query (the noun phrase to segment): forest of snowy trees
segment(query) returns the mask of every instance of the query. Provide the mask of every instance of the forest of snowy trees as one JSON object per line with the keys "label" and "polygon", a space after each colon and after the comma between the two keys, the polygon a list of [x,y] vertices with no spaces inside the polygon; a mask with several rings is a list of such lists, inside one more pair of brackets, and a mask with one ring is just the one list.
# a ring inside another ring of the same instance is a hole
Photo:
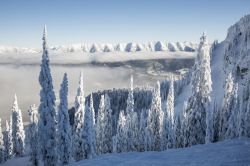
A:
{"label": "forest of snowy trees", "polygon": [[[250,98],[248,97],[244,108],[238,93],[238,85],[234,80],[233,75],[229,73],[225,84],[224,97],[222,105],[214,104],[211,99],[212,85],[210,61],[211,50],[205,32],[201,37],[194,66],[186,76],[180,79],[170,76],[166,82],[157,82],[155,88],[136,89],[133,85],[133,77],[131,75],[130,86],[126,93],[125,102],[115,103],[117,107],[114,107],[113,98],[122,98],[115,93],[111,93],[107,91],[99,95],[100,97],[93,93],[86,97],[84,91],[84,75],[82,71],[79,80],[79,86],[77,90],[73,112],[73,118],[70,114],[68,103],[68,78],[66,73],[64,74],[59,94],[60,103],[56,106],[56,100],[50,68],[48,47],[47,44],[47,32],[45,26],[43,37],[43,50],[39,82],[41,87],[40,96],[40,106],[31,105],[28,111],[30,122],[25,132],[22,117],[22,113],[18,105],[17,98],[15,94],[12,110],[12,114],[9,121],[7,119],[4,133],[0,125],[0,163],[15,157],[20,157],[28,155],[33,166],[42,163],[47,166],[64,165],[77,160],[90,159],[98,155],[109,153],[156,151],[161,151],[173,148],[177,148],[188,147],[193,145],[214,142],[239,137],[250,137]],[[177,113],[175,109],[176,102],[175,97],[190,77],[191,87],[191,94],[188,100],[182,104],[183,108],[181,112]],[[246,87],[247,96],[249,96],[249,87]],[[98,97],[98,104],[97,102],[93,99]]]}

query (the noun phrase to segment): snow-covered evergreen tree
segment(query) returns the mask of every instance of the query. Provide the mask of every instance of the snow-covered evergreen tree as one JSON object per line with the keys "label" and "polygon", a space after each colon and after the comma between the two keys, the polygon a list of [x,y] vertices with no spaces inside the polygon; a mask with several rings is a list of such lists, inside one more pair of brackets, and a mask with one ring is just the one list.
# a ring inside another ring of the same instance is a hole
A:
{"label": "snow-covered evergreen tree", "polygon": [[112,112],[110,103],[110,99],[108,95],[109,94],[105,94],[104,104],[105,106],[104,105],[104,110],[103,127],[103,153],[111,153],[112,151]]}
{"label": "snow-covered evergreen tree", "polygon": [[141,151],[142,152],[147,150],[147,118],[148,110],[142,110],[140,116],[139,132],[139,151]]}
{"label": "snow-covered evergreen tree", "polygon": [[173,77],[171,76],[170,80],[169,89],[167,97],[166,105],[166,109],[163,110],[160,115],[161,125],[160,129],[161,143],[161,150],[164,150],[168,148],[172,148],[174,145],[174,139],[175,141],[174,134],[175,130],[174,123],[174,86]]}
{"label": "snow-covered evergreen tree", "polygon": [[166,123],[165,121],[165,125],[167,123],[169,124],[165,127],[168,127],[167,132],[167,148],[172,148],[174,144],[174,88],[173,77],[171,77],[170,82],[169,90],[167,98],[167,107],[166,118],[163,119],[167,121]]}
{"label": "snow-covered evergreen tree", "polygon": [[214,130],[213,134],[213,138],[212,142],[216,142],[219,141],[220,128],[220,124],[221,110],[218,106],[216,102],[214,102],[213,107],[213,130],[214,128],[213,132]]}
{"label": "snow-covered evergreen tree", "polygon": [[[93,121],[92,119],[94,127],[95,129],[96,122],[95,118],[96,118],[94,107],[93,99],[93,95],[91,93],[90,97],[90,101],[89,108],[92,115]],[[94,133],[94,135],[95,135],[95,134]]]}
{"label": "snow-covered evergreen tree", "polygon": [[[246,92],[248,97],[248,101],[246,101],[247,105],[247,107],[245,111],[246,112],[241,112],[241,116],[245,116],[243,118],[243,122],[245,123],[239,125],[243,128],[240,130],[244,130],[239,132],[241,132],[240,135],[241,136],[249,137],[250,139],[250,119],[249,121],[250,117],[250,95],[249,97],[250,91],[250,81],[249,79],[248,86],[246,88]],[[242,123],[241,121],[240,123]],[[243,125],[245,126],[242,126]]]}
{"label": "snow-covered evergreen tree", "polygon": [[170,124],[171,126],[169,127],[173,128],[174,126],[174,86],[173,77],[171,77],[170,82],[169,90],[167,98],[167,112],[169,119]]}
{"label": "snow-covered evergreen tree", "polygon": [[188,106],[186,111],[188,116],[187,123],[187,128],[186,133],[188,146],[198,144],[202,144],[209,141],[211,136],[211,131],[210,124],[211,120],[206,118],[210,118],[212,116],[205,116],[210,114],[211,109],[209,109],[210,105],[210,94],[212,90],[211,72],[210,63],[209,44],[205,33],[203,33],[199,46],[197,56],[193,70],[191,83],[192,89],[192,93],[188,101]]}
{"label": "snow-covered evergreen tree", "polygon": [[132,149],[130,150],[135,151],[139,151],[139,144],[140,146],[139,139],[139,120],[137,112],[135,112],[132,114],[131,133]]}
{"label": "snow-covered evergreen tree", "polygon": [[172,137],[169,138],[169,136],[172,136],[171,131],[172,133],[172,129],[170,132],[171,127],[168,114],[165,110],[163,113],[162,111],[162,114],[160,118],[161,122],[160,126],[160,130],[159,133],[160,131],[161,143],[161,150],[165,150],[169,147],[168,146],[172,145],[172,139],[171,139]]}
{"label": "snow-covered evergreen tree", "polygon": [[180,116],[178,116],[175,118],[174,129],[174,139],[173,143],[174,141],[173,147],[177,148],[181,148],[182,146],[183,141],[182,130],[181,121]]}
{"label": "snow-covered evergreen tree", "polygon": [[225,88],[224,92],[225,91],[223,102],[223,107],[220,118],[220,132],[219,134],[220,140],[223,140],[225,137],[226,132],[229,125],[229,120],[233,106],[233,90],[234,84],[233,80],[232,75],[230,72],[226,80]]}
{"label": "snow-covered evergreen tree", "polygon": [[232,108],[231,106],[230,116],[229,116],[227,129],[225,134],[225,138],[228,139],[236,138],[238,135],[238,130],[237,132],[238,127],[237,118],[239,111],[239,106],[238,89],[238,84],[235,84],[233,90],[233,96],[231,102]]}
{"label": "snow-covered evergreen tree", "polygon": [[83,140],[84,154],[84,158],[89,159],[95,156],[95,142],[96,142],[94,134],[95,134],[94,129],[93,112],[90,108],[91,106],[87,104],[85,108],[84,118],[83,133]]}
{"label": "snow-covered evergreen tree", "polygon": [[244,137],[245,135],[246,126],[244,125],[246,124],[245,119],[245,112],[247,108],[243,109],[243,101],[239,99],[241,99],[239,95],[238,94],[238,99],[239,97],[238,102],[239,102],[238,107],[239,105],[237,116],[237,136],[240,137]]}
{"label": "snow-covered evergreen tree", "polygon": [[6,121],[6,128],[4,136],[4,141],[5,153],[4,157],[5,155],[5,161],[12,158],[13,152],[13,146],[12,131],[12,119],[10,122],[10,126],[7,120]]}
{"label": "snow-covered evergreen tree", "polygon": [[55,102],[56,99],[53,86],[51,73],[50,68],[49,59],[49,55],[47,43],[47,33],[46,26],[44,27],[43,40],[43,50],[40,74],[39,77],[39,82],[41,86],[40,95],[40,101],[39,110],[38,110],[40,115],[38,128],[40,140],[40,147],[42,154],[44,162],[44,165],[48,165],[52,166],[57,164],[58,162],[57,145],[56,137],[57,129]]}
{"label": "snow-covered evergreen tree", "polygon": [[160,82],[157,82],[157,86],[154,90],[153,92],[153,96],[151,106],[148,117],[148,129],[151,140],[150,143],[150,150],[152,150],[159,151],[161,148],[160,128],[160,117],[162,112],[161,108],[161,104],[160,87]]}
{"label": "snow-covered evergreen tree", "polygon": [[187,103],[188,105],[187,101],[184,101],[183,106],[182,114],[182,118],[181,127],[182,125],[181,129],[182,141],[182,147],[186,147],[188,145],[187,140],[187,136],[188,138],[187,133],[187,126],[186,128],[187,124],[187,119],[188,121],[187,116],[187,112],[186,114],[187,107]]}
{"label": "snow-covered evergreen tree", "polygon": [[28,111],[29,117],[30,118],[30,122],[28,130],[29,134],[30,152],[30,160],[33,166],[38,166],[39,164],[39,144],[38,137],[39,139],[38,132],[38,111],[36,106],[35,105],[31,105]]}
{"label": "snow-covered evergreen tree", "polygon": [[133,87],[133,76],[131,75],[130,83],[130,87],[127,100],[126,114],[129,115],[133,113],[134,109],[134,97],[133,90],[134,92]]}
{"label": "snow-covered evergreen tree", "polygon": [[96,115],[94,107],[93,97],[93,93],[92,95],[91,93],[90,100],[89,108],[92,115],[93,129],[93,134],[92,134],[94,142],[93,141],[95,156],[97,154],[96,145]]}
{"label": "snow-covered evergreen tree", "polygon": [[96,146],[97,154],[99,154],[99,155],[103,153],[103,140],[104,124],[104,116],[105,106],[104,95],[102,95],[100,100],[100,104],[99,104],[97,120],[96,129]]}
{"label": "snow-covered evergreen tree", "polygon": [[82,159],[84,159],[83,133],[84,133],[83,128],[84,122],[85,104],[85,100],[83,86],[83,76],[82,71],[80,75],[79,85],[75,101],[75,113],[73,131],[73,147],[74,153],[73,155],[75,160],[78,161]]}
{"label": "snow-covered evergreen tree", "polygon": [[70,159],[71,159],[72,146],[71,141],[72,143],[71,136],[71,128],[69,119],[68,106],[68,80],[67,75],[65,72],[61,85],[60,94],[60,103],[58,109],[58,145],[59,157],[60,163],[64,164],[68,164]]}
{"label": "snow-covered evergreen tree", "polygon": [[1,118],[0,121],[0,163],[3,163],[5,160],[5,152],[4,154],[5,150],[4,143],[2,131],[1,122]]}
{"label": "snow-covered evergreen tree", "polygon": [[117,128],[116,139],[116,152],[120,153],[121,152],[127,152],[127,142],[126,125],[126,117],[123,110],[121,112],[120,110],[118,124]]}
{"label": "snow-covered evergreen tree", "polygon": [[[127,136],[128,142],[127,140],[128,146],[127,144],[128,151],[135,151],[135,147],[134,143],[133,136],[136,136],[136,134],[132,132],[135,132],[132,125],[133,125],[134,108],[134,98],[133,81],[133,77],[131,74],[130,85],[127,101],[126,114],[126,125],[125,129],[126,129]],[[135,126],[137,126],[136,124]]]}
{"label": "snow-covered evergreen tree", "polygon": [[13,153],[14,155],[19,157],[24,155],[25,141],[24,143],[25,137],[25,135],[23,123],[21,110],[19,109],[16,95],[15,94],[14,101],[12,109],[12,129],[13,147]]}
{"label": "snow-covered evergreen tree", "polygon": [[114,135],[112,138],[112,153],[117,153],[117,135]]}

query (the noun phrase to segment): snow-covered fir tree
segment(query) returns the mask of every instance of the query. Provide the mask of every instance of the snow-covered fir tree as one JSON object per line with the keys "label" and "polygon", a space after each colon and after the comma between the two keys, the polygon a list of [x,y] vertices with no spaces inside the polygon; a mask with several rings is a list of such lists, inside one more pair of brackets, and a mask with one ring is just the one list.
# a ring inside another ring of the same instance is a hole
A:
{"label": "snow-covered fir tree", "polygon": [[0,163],[3,163],[5,160],[5,152],[4,154],[5,150],[4,143],[2,131],[1,122],[1,118],[0,121]]}
{"label": "snow-covered fir tree", "polygon": [[95,138],[94,125],[93,110],[91,110],[91,106],[87,104],[85,108],[84,118],[83,133],[83,140],[84,154],[84,158],[89,159],[95,156],[95,142],[96,142]]}
{"label": "snow-covered fir tree", "polygon": [[133,132],[132,125],[134,110],[134,102],[133,81],[133,77],[131,74],[130,85],[127,101],[125,102],[127,102],[126,113],[126,127],[125,127],[127,131],[126,130],[127,135],[127,139],[128,139],[127,143],[128,143],[127,147],[128,149],[126,150],[131,151],[135,148],[134,147],[132,137]]}
{"label": "snow-covered fir tree", "polygon": [[161,104],[160,87],[160,82],[157,82],[157,85],[153,92],[153,96],[150,111],[149,109],[148,122],[147,120],[148,125],[147,125],[149,133],[150,139],[151,137],[150,144],[150,150],[159,151],[161,150],[161,145],[160,128],[160,117],[162,113]]}
{"label": "snow-covered fir tree", "polygon": [[77,92],[77,94],[75,100],[75,114],[74,118],[73,135],[73,149],[74,151],[73,156],[76,161],[78,161],[82,159],[84,159],[83,133],[84,134],[83,128],[84,122],[85,104],[85,99],[83,85],[83,74],[82,71],[80,75],[79,86]]}
{"label": "snow-covered fir tree", "polygon": [[227,78],[226,81],[224,92],[225,92],[223,102],[223,106],[222,111],[220,115],[220,129],[219,134],[220,140],[223,140],[225,137],[226,132],[229,125],[229,120],[233,106],[233,90],[234,84],[232,76],[232,73],[229,73]]}
{"label": "snow-covered fir tree", "polygon": [[172,148],[174,144],[174,134],[175,130],[174,123],[174,86],[173,78],[171,75],[170,80],[169,87],[166,104],[166,109],[162,109],[165,110],[161,112],[160,120],[161,120],[160,134],[161,138],[161,150],[164,150],[168,148]]}
{"label": "snow-covered fir tree", "polygon": [[103,140],[104,124],[104,116],[105,106],[104,95],[102,95],[100,100],[100,104],[99,104],[97,120],[96,129],[96,146],[97,154],[99,154],[99,155],[103,153]]}
{"label": "snow-covered fir tree", "polygon": [[[243,124],[240,124],[241,130],[244,130],[242,131],[241,131],[240,136],[243,136],[250,137],[250,119],[249,121],[250,117],[250,95],[249,97],[250,91],[250,81],[249,79],[248,86],[246,88],[245,92],[247,93],[248,99],[246,103],[247,103],[247,107],[245,111],[246,112],[241,112],[241,116],[243,116]],[[242,123],[241,120],[240,123]],[[245,126],[242,126],[243,125]]]}
{"label": "snow-covered fir tree", "polygon": [[116,148],[117,144],[117,135],[113,135],[115,136],[112,136],[112,153],[117,153],[117,146]]}
{"label": "snow-covered fir tree", "polygon": [[134,109],[134,97],[133,90],[134,92],[133,87],[133,76],[131,75],[130,81],[130,85],[127,101],[126,114],[131,115],[129,114],[133,113]]}
{"label": "snow-covered fir tree", "polygon": [[167,148],[172,148],[174,144],[174,86],[173,77],[171,77],[170,82],[169,90],[167,98],[167,110],[166,114],[167,114],[164,119],[166,121],[168,121],[164,123],[166,124],[167,123],[169,124],[165,127],[168,127],[167,132]]}
{"label": "snow-covered fir tree", "polygon": [[12,158],[13,152],[13,146],[12,131],[12,119],[10,122],[10,126],[7,120],[6,121],[6,129],[4,135],[4,143],[5,151],[4,153],[5,161]]}
{"label": "snow-covered fir tree", "polygon": [[95,118],[96,118],[94,106],[93,98],[93,94],[91,93],[90,97],[90,101],[89,108],[92,115],[93,121],[92,119],[94,127],[95,129],[96,122]]}
{"label": "snow-covered fir tree", "polygon": [[47,33],[46,26],[44,27],[43,40],[43,49],[41,67],[39,78],[39,82],[41,86],[40,95],[40,101],[39,110],[38,110],[40,115],[38,128],[40,140],[40,147],[44,163],[44,165],[48,165],[52,166],[57,164],[58,162],[57,143],[56,139],[57,133],[57,128],[56,124],[57,124],[56,120],[57,118],[55,106],[55,100],[56,100],[53,86],[51,73],[50,68],[49,59],[49,55],[47,43]]}
{"label": "snow-covered fir tree", "polygon": [[127,136],[126,131],[128,131],[124,128],[126,128],[126,117],[123,110],[121,112],[120,110],[118,124],[117,128],[116,137],[116,152],[118,153],[123,152],[127,152]]}
{"label": "snow-covered fir tree", "polygon": [[[237,130],[236,128],[237,132],[237,136],[239,137],[243,137],[247,136],[245,134],[246,127],[245,114],[247,112],[245,112],[247,109],[247,107],[243,108],[244,107],[246,103],[241,100],[243,97],[241,98],[238,94],[238,99],[239,97],[238,102],[239,102],[238,105],[239,106],[237,116]],[[246,88],[245,86],[244,90]],[[237,93],[240,94],[240,93],[241,92]],[[243,105],[244,102],[244,106]]]}
{"label": "snow-covered fir tree", "polygon": [[148,110],[143,109],[141,112],[140,116],[139,131],[139,151],[144,152],[142,151],[147,151],[147,132],[148,134],[147,126],[147,122]]}
{"label": "snow-covered fir tree", "polygon": [[110,103],[110,99],[108,95],[109,94],[105,94],[104,101],[104,110],[103,127],[103,153],[111,153],[112,151],[112,112]]}
{"label": "snow-covered fir tree", "polygon": [[187,145],[187,136],[188,138],[187,133],[187,126],[186,128],[187,124],[187,119],[188,121],[187,117],[187,113],[186,112],[188,103],[186,102],[188,101],[184,101],[183,105],[182,114],[181,113],[182,119],[181,126],[184,126],[181,128],[182,142],[182,147],[186,147]]}
{"label": "snow-covered fir tree", "polygon": [[236,138],[238,135],[238,130],[237,132],[238,127],[237,118],[239,112],[239,108],[240,104],[239,106],[238,89],[238,85],[237,82],[234,86],[233,90],[233,94],[231,102],[232,108],[231,106],[230,116],[229,116],[227,129],[225,134],[225,138],[228,139]]}
{"label": "snow-covered fir tree", "polygon": [[167,112],[169,119],[170,124],[171,126],[169,127],[173,128],[174,126],[174,82],[173,77],[170,78],[170,82],[169,89],[167,99]]}
{"label": "snow-covered fir tree", "polygon": [[94,107],[93,95],[91,92],[90,98],[89,109],[91,114],[93,126],[92,136],[93,138],[92,137],[93,141],[94,153],[95,156],[96,154],[96,115]]}
{"label": "snow-covered fir tree", "polygon": [[192,89],[192,93],[188,101],[188,106],[186,111],[187,113],[187,128],[186,132],[187,140],[187,145],[189,146],[197,144],[202,144],[209,141],[211,136],[212,131],[210,125],[211,119],[205,119],[211,117],[211,112],[210,114],[211,109],[209,109],[210,105],[211,97],[210,99],[210,94],[212,90],[212,85],[211,74],[210,61],[209,44],[205,33],[203,33],[198,49],[198,53],[193,70],[191,82]]}
{"label": "snow-covered fir tree", "polygon": [[58,145],[59,157],[60,163],[64,164],[68,164],[71,158],[72,147],[71,141],[72,143],[71,136],[71,128],[69,119],[68,106],[68,81],[67,74],[65,73],[61,84],[60,95],[59,93],[60,99],[60,103],[58,109]]}
{"label": "snow-covered fir tree", "polygon": [[[166,109],[163,109],[165,110],[161,113],[160,118],[160,129],[159,133],[160,131],[161,145],[161,150],[166,150],[168,147],[168,145],[172,145],[172,139],[168,137],[172,135],[171,134],[170,130],[171,128],[168,114]],[[170,140],[170,142],[167,141]]]}
{"label": "snow-covered fir tree", "polygon": [[36,106],[35,105],[31,105],[28,111],[29,117],[30,118],[30,122],[28,130],[29,134],[30,152],[30,160],[33,166],[38,166],[39,164],[39,144],[38,137],[39,139],[38,132],[38,111]]}
{"label": "snow-covered fir tree", "polygon": [[174,136],[173,136],[174,138],[173,143],[174,141],[173,147],[177,148],[181,148],[182,146],[183,140],[182,131],[181,120],[179,114],[176,118],[175,116],[174,129]]}
{"label": "snow-covered fir tree", "polygon": [[131,150],[134,151],[139,151],[139,144],[140,146],[139,139],[139,120],[137,112],[134,112],[132,115],[131,132],[132,148]]}
{"label": "snow-covered fir tree", "polygon": [[220,128],[220,124],[221,110],[218,106],[216,102],[214,102],[213,107],[213,138],[212,142],[216,142],[219,141]]}
{"label": "snow-covered fir tree", "polygon": [[23,123],[21,110],[19,108],[16,95],[15,94],[14,101],[12,109],[12,129],[13,147],[13,153],[14,155],[19,157],[24,155],[25,141],[24,143],[25,137],[25,135]]}

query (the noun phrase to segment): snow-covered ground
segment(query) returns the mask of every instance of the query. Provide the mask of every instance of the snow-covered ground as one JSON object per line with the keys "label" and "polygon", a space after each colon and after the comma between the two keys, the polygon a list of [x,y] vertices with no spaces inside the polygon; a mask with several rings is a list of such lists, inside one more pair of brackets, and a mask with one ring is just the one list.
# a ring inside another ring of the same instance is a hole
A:
{"label": "snow-covered ground", "polygon": [[[79,162],[71,163],[70,166],[135,166],[185,166],[246,166],[250,166],[250,139],[243,138],[241,139],[227,140],[222,142],[214,143],[203,145],[197,145],[192,147],[180,149],[171,149],[166,151],[160,152],[137,152],[114,154],[108,154],[96,157],[96,158],[88,160],[83,160]],[[27,157],[22,158],[17,158],[10,160],[3,164],[3,166],[11,166],[15,165],[22,166],[26,166],[30,164]]]}

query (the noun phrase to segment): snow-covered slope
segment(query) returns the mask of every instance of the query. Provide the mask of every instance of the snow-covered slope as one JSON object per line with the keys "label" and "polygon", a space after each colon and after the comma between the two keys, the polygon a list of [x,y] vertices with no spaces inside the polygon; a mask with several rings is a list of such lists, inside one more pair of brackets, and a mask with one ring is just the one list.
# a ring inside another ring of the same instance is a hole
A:
{"label": "snow-covered slope", "polygon": [[[212,103],[215,103],[220,108],[222,103],[224,92],[224,88],[225,82],[227,75],[231,72],[235,83],[239,84],[239,95],[243,101],[243,105],[244,106],[244,102],[247,100],[246,91],[248,85],[249,87],[250,73],[250,20],[250,14],[243,17],[236,23],[229,28],[226,39],[220,43],[216,43],[213,47],[211,53],[211,60],[212,88],[213,89],[212,94]],[[177,97],[176,110],[177,112],[181,111],[184,102],[187,101],[190,95],[190,85],[188,85],[182,89],[184,89],[182,93]],[[181,44],[177,44],[177,47],[182,48]]]}
{"label": "snow-covered slope", "polygon": [[[114,154],[108,154],[96,157],[93,159],[87,160],[83,160],[79,162],[71,163],[70,166],[114,166],[112,165],[119,166],[179,166],[183,165],[188,166],[223,166],[221,165],[230,166],[250,166],[250,139],[243,138],[241,139],[227,140],[225,141],[211,144],[201,145],[197,145],[192,147],[180,149],[172,149],[160,152],[137,152]],[[10,166],[14,165],[23,166],[30,165],[27,157],[23,158],[17,158],[10,160],[3,164],[3,166]]]}
{"label": "snow-covered slope", "polygon": [[[160,41],[156,42],[140,43],[131,42],[127,43],[109,44],[107,43],[101,44],[96,43],[90,44],[82,43],[78,44],[66,45],[54,46],[50,47],[50,50],[55,53],[72,53],[76,52],[89,53],[112,52],[140,52],[169,51],[174,52],[176,51],[193,52],[197,49],[197,44],[190,42],[178,42],[176,43],[172,42],[168,43]],[[0,54],[7,53],[37,53],[41,51],[42,50],[38,50],[30,48],[23,48],[7,46],[0,46]]]}
{"label": "snow-covered slope", "polygon": [[228,30],[227,36],[225,40],[219,44],[215,46],[214,50],[212,53],[212,66],[213,92],[213,99],[219,107],[222,102],[224,86],[225,84],[225,80],[229,73],[232,73],[233,78],[235,83],[238,83],[239,87],[239,94],[244,103],[244,95],[246,92],[245,88],[249,87],[250,73],[250,19],[250,15],[246,15],[240,19],[237,23],[230,27]]}

